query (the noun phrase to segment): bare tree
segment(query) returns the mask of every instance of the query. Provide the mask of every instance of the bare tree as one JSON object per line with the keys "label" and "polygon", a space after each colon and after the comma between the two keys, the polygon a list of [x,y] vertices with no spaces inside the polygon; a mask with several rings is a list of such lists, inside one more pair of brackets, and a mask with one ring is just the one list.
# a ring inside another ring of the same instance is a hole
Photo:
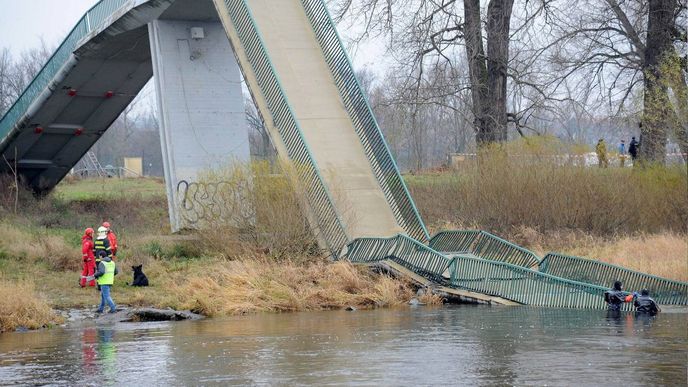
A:
{"label": "bare tree", "polygon": [[14,58],[8,48],[4,48],[0,50],[0,116],[4,114],[21,95],[29,84],[42,68],[49,58],[52,51],[42,39],[41,46],[36,48],[27,50],[20,53],[19,57]]}
{"label": "bare tree", "polygon": [[0,52],[0,116],[4,115],[14,101],[15,97],[10,88],[11,81],[10,80],[13,67],[12,57],[8,48],[3,48]]}
{"label": "bare tree", "polygon": [[251,98],[247,98],[244,103],[247,122],[248,126],[251,155],[255,157],[269,161],[272,165],[276,160],[276,150],[273,146],[267,129]]}
{"label": "bare tree", "polygon": [[[618,117],[636,115],[638,121],[643,121],[640,130],[642,140],[641,159],[663,162],[667,137],[673,134],[684,149],[688,141],[685,136],[686,119],[681,107],[687,104],[682,102],[687,100],[685,71],[686,39],[686,0],[581,0],[564,2],[550,13],[549,24],[554,38],[542,46],[535,56],[551,62],[553,69],[549,83],[560,85],[571,81],[576,89],[596,92],[598,105],[607,104]],[[567,11],[575,7],[577,12]],[[672,94],[676,103],[671,103]],[[595,105],[590,99],[588,104]]]}
{"label": "bare tree", "polygon": [[[367,38],[383,36],[389,38],[388,48],[398,61],[397,71],[408,76],[406,84],[410,90],[419,90],[425,72],[437,66],[448,65],[457,68],[468,66],[466,80],[460,77],[460,84],[454,85],[457,93],[466,87],[470,89],[474,130],[478,144],[505,141],[508,137],[507,126],[512,123],[521,135],[534,108],[542,108],[552,98],[544,88],[539,87],[534,75],[529,69],[533,67],[529,57],[512,61],[510,49],[511,45],[525,36],[532,25],[547,12],[551,0],[526,1],[519,4],[517,21],[513,22],[515,1],[511,0],[489,0],[485,12],[479,0],[400,0],[392,1],[364,0],[332,0],[335,4],[336,15],[344,23],[349,22],[347,29],[359,30],[355,42]],[[510,83],[520,87],[511,89],[511,97],[520,99],[519,107],[526,110],[514,110],[516,106],[509,103]]]}

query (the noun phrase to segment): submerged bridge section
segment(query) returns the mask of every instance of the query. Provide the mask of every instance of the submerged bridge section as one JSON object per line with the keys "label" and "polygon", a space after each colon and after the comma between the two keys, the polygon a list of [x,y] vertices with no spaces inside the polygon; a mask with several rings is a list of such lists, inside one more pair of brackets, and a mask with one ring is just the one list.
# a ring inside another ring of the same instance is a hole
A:
{"label": "submerged bridge section", "polygon": [[334,257],[365,264],[383,264],[424,284],[465,299],[494,303],[579,308],[604,308],[602,294],[614,280],[621,279],[631,291],[647,287],[661,304],[688,305],[688,285],[580,258],[549,254],[544,258],[483,231],[454,231],[441,233],[430,239],[365,98],[323,0],[101,0],[80,21],[15,104],[0,121],[0,172],[16,168],[23,181],[39,193],[53,188],[100,137],[155,73],[161,124],[160,128],[171,222],[175,230],[189,225],[175,189],[193,182],[202,170],[218,167],[230,160],[249,160],[240,71],[281,158],[291,166],[309,221],[322,246]]}
{"label": "submerged bridge section", "polygon": [[[485,231],[448,231],[439,233],[432,238],[428,247],[404,235],[387,238],[362,238],[352,241],[342,253],[342,257],[353,262],[370,264],[378,262],[391,261],[417,274],[439,286],[460,291],[466,291],[496,297],[490,302],[502,304],[504,299],[527,305],[569,308],[607,308],[602,296],[616,280],[621,280],[628,291],[639,291],[644,288],[648,289],[655,300],[661,305],[688,305],[688,283],[666,279],[594,260],[551,253],[541,259],[533,253]],[[625,309],[630,310],[632,305],[626,304]]]}

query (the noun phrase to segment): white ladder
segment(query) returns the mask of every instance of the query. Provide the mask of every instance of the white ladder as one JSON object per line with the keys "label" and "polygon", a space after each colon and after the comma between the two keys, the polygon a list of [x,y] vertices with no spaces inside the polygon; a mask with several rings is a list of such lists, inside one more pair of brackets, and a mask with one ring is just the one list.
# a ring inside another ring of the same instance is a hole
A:
{"label": "white ladder", "polygon": [[95,171],[99,177],[106,177],[107,175],[105,171],[102,167],[93,151],[89,151],[87,152],[86,163],[87,169]]}

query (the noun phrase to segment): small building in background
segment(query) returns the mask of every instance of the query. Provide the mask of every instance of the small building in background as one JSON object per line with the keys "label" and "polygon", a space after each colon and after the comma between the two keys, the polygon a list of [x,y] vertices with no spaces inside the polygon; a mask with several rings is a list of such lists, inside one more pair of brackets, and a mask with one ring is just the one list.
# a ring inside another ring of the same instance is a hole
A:
{"label": "small building in background", "polygon": [[123,177],[130,178],[143,176],[143,161],[142,157],[123,157],[124,166]]}

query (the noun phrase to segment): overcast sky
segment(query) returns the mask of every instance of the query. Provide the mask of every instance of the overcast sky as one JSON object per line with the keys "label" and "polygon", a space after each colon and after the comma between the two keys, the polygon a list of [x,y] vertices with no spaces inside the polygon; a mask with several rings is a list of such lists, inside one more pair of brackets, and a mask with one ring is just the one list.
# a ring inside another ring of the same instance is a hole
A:
{"label": "overcast sky", "polygon": [[[57,47],[89,8],[96,4],[99,0],[0,0],[0,48],[7,47],[17,56],[21,51],[39,46],[42,37],[49,47]],[[381,63],[384,56],[379,54],[383,49],[382,44],[375,44],[371,43],[360,47],[353,59],[357,68],[367,65],[379,74],[382,68]]]}
{"label": "overcast sky", "polygon": [[64,38],[88,9],[95,4],[98,0],[0,0],[0,47],[8,47],[15,54],[23,50],[39,46],[41,36],[50,47],[57,46]]}

